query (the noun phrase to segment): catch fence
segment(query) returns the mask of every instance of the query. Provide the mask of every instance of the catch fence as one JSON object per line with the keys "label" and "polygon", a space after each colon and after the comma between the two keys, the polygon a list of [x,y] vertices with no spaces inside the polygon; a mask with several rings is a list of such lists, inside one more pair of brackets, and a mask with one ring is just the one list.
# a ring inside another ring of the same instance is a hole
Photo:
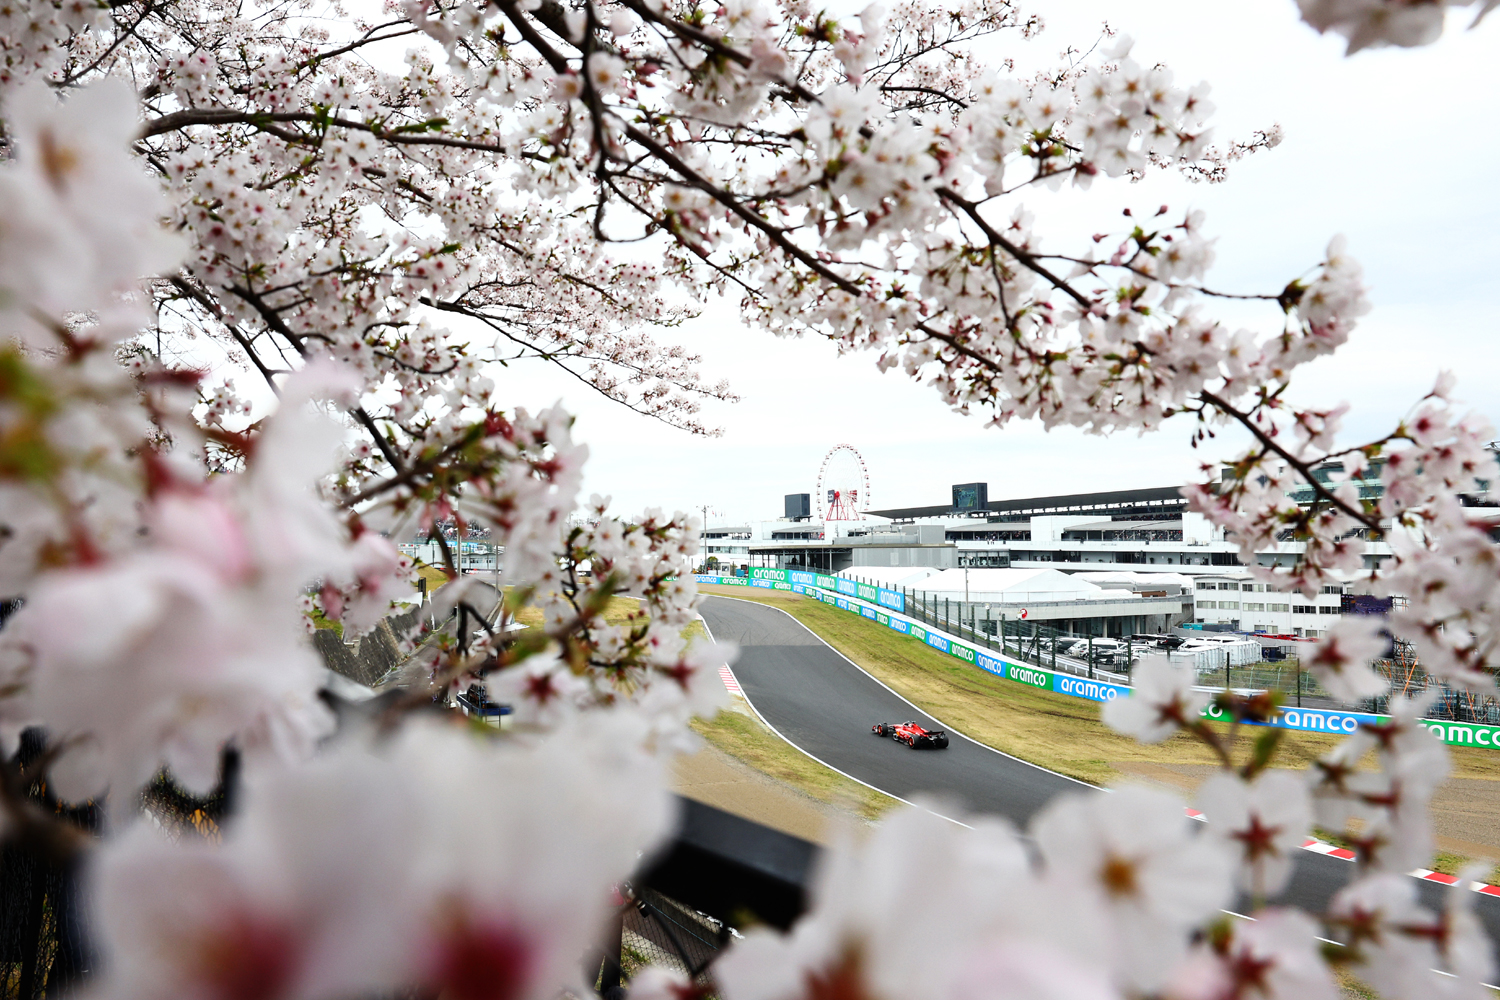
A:
{"label": "catch fence", "polygon": [[[1288,706],[1326,708],[1343,707],[1301,663],[1296,643],[1263,642],[1247,635],[1243,644],[1185,652],[1165,650],[1124,637],[1096,645],[1088,642],[1089,637],[1033,621],[996,613],[990,604],[929,596],[918,590],[901,588],[898,592],[905,614],[921,623],[1025,663],[1080,676],[1129,684],[1133,665],[1144,653],[1166,654],[1171,661],[1192,664],[1203,686],[1248,691],[1276,691]],[[1373,662],[1373,668],[1391,678],[1394,692],[1410,695],[1435,685],[1440,691],[1426,715],[1431,720],[1500,726],[1500,698],[1452,688],[1422,669],[1408,642],[1396,641],[1388,658]],[[1389,697],[1360,702],[1359,710],[1380,715],[1388,712]]]}

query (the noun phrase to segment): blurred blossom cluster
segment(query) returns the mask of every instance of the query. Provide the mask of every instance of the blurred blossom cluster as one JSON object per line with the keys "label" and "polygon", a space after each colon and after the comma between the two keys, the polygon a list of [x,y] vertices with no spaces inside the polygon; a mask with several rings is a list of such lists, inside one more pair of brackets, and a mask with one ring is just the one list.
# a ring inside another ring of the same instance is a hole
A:
{"label": "blurred blossom cluster", "polygon": [[[1266,318],[1233,331],[1216,320],[1211,221],[1164,206],[1102,222],[1092,239],[1046,245],[1024,203],[1029,190],[1128,181],[1158,170],[1212,183],[1281,142],[1279,126],[1216,141],[1207,84],[1185,82],[1128,38],[1067,52],[1055,71],[1029,76],[978,59],[976,41],[1037,36],[1044,24],[1008,0],[912,1],[838,18],[804,0],[393,2],[326,18],[308,6],[214,0],[2,0],[0,16],[0,594],[25,600],[0,633],[0,752],[34,726],[49,738],[41,779],[62,802],[104,801],[111,829],[88,866],[103,995],[309,999],[402,994],[532,1000],[591,989],[578,973],[610,910],[610,892],[668,832],[665,768],[726,696],[716,672],[734,650],[694,635],[699,524],[685,513],[621,516],[579,492],[588,452],[561,406],[530,412],[497,399],[491,365],[552,364],[627,409],[701,435],[700,403],[735,397],[662,336],[711,293],[737,294],[747,323],[780,335],[819,335],[931,384],[944,404],[989,420],[1142,432],[1184,413],[1199,443],[1231,424],[1254,443],[1189,501],[1237,539],[1260,577],[1307,592],[1354,573],[1370,591],[1409,599],[1387,624],[1447,684],[1488,690],[1500,631],[1500,562],[1486,524],[1455,498],[1492,474],[1488,424],[1458,411],[1445,376],[1389,436],[1352,446],[1338,439],[1344,407],[1292,409],[1283,392],[1296,369],[1341,347],[1369,307],[1360,266],[1337,236],[1320,260],[1290,262],[1286,285],[1254,296]],[[1238,724],[1268,719],[1271,701],[1220,695],[1234,728],[1210,727],[1190,675],[1164,660],[1141,665],[1134,694],[1106,707],[1106,723],[1148,743],[1183,733],[1206,742],[1225,766],[1199,793],[1200,824],[1169,794],[1130,790],[1055,801],[1022,839],[992,819],[963,826],[914,809],[830,851],[808,916],[787,937],[755,930],[715,970],[728,1000],[872,1000],[904,994],[1033,998],[1333,997],[1332,965],[1344,963],[1390,998],[1479,995],[1494,971],[1466,892],[1441,914],[1422,909],[1401,873],[1432,854],[1428,806],[1448,759],[1420,724],[1426,700],[1394,698],[1389,721],[1361,729],[1303,778],[1272,770],[1274,739],[1236,757]],[[362,714],[341,708],[307,632],[331,624],[352,642],[413,604],[418,569],[393,540],[431,540],[444,584],[402,635],[394,691]],[[1305,20],[1362,46],[1431,42],[1449,5],[1405,0],[1302,1]],[[1313,818],[1359,845],[1355,878],[1323,915],[1269,907]],[[160,774],[200,796],[220,785],[228,750],[244,761],[238,805],[218,841],[163,839],[138,792]],[[1346,701],[1390,695],[1370,665],[1388,639],[1354,620],[1321,641],[1310,667]],[[0,783],[0,834],[81,847],[9,780]],[[440,707],[477,685],[516,712],[506,732],[473,729]],[[503,551],[492,587],[462,573],[456,546],[474,533]],[[691,996],[691,985],[655,969],[636,980],[641,999]],[[1296,566],[1258,567],[1255,552],[1288,539],[1304,543]],[[1223,915],[1237,891],[1253,900],[1253,922]],[[1365,565],[1374,536],[1396,553],[1383,568]],[[377,830],[384,857],[348,850]],[[890,902],[920,894],[920,920]]]}

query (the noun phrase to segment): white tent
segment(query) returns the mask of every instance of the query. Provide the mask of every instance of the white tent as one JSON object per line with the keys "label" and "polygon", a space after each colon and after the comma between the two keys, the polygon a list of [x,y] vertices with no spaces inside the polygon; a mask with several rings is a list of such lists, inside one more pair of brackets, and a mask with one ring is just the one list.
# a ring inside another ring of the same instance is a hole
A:
{"label": "white tent", "polygon": [[1150,587],[1150,585],[1176,585],[1188,591],[1194,589],[1194,578],[1183,574],[1173,573],[1155,573],[1124,571],[1109,571],[1105,572],[1086,572],[1074,574],[1077,578],[1108,588],[1112,585],[1124,585],[1128,587]]}
{"label": "white tent", "polygon": [[[1103,594],[1103,588],[1086,580],[1051,569],[991,568],[945,569],[920,582],[914,588],[935,598],[964,600],[966,592],[970,601],[1007,604],[1028,601],[1098,600]],[[1134,599],[1135,595],[1110,593],[1111,599]]]}
{"label": "white tent", "polygon": [[838,571],[834,576],[861,581],[890,589],[912,588],[940,571],[929,567],[853,567]]}

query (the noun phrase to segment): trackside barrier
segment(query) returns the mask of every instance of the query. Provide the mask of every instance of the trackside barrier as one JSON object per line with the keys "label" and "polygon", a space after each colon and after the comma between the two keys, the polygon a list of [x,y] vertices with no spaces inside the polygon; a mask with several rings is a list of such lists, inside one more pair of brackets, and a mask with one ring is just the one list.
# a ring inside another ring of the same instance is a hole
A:
{"label": "trackside barrier", "polygon": [[1423,720],[1422,724],[1431,732],[1444,742],[1453,745],[1479,746],[1494,749],[1500,749],[1500,727],[1480,724],[1451,722],[1443,720]]}
{"label": "trackside barrier", "polygon": [[[901,593],[821,574],[766,568],[751,568],[751,578],[724,577],[714,574],[696,574],[698,583],[749,586],[797,592],[857,615],[916,639],[941,652],[976,666],[995,676],[1041,690],[1101,703],[1129,695],[1131,686],[1084,678],[1034,665],[1013,662],[986,649],[978,648],[902,615],[886,601],[905,602]],[[1297,731],[1342,735],[1355,732],[1360,724],[1377,724],[1390,716],[1339,710],[1286,708],[1267,726]],[[1451,745],[1472,746],[1500,750],[1500,726],[1425,720],[1421,723],[1436,737]],[[1205,718],[1222,719],[1222,710],[1210,705],[1203,713]]]}

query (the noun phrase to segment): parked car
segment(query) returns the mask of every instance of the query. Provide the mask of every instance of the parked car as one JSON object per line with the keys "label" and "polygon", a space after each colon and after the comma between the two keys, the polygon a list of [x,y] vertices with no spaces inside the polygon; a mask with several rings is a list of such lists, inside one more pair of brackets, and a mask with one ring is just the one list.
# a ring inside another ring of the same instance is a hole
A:
{"label": "parked car", "polygon": [[1181,646],[1186,640],[1179,636],[1163,634],[1134,634],[1129,637],[1132,645],[1139,645],[1145,648],[1154,648],[1170,650]]}
{"label": "parked car", "polygon": [[1123,642],[1105,637],[1093,637],[1092,644],[1088,638],[1078,639],[1070,648],[1067,655],[1086,660],[1090,655],[1091,648],[1095,662],[1099,662],[1101,657],[1118,653],[1123,654],[1126,648]]}

